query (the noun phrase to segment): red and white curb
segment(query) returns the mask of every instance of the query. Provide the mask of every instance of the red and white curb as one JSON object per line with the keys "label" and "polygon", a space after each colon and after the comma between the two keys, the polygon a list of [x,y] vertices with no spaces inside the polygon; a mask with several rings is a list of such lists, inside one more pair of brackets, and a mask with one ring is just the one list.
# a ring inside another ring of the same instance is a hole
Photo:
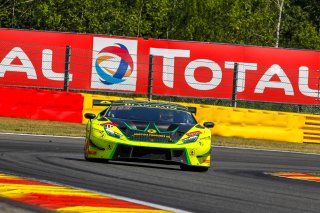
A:
{"label": "red and white curb", "polygon": [[279,177],[294,179],[301,180],[312,181],[316,182],[320,182],[320,176],[316,176],[312,174],[304,173],[285,172],[274,172],[276,173],[271,173],[271,175]]}
{"label": "red and white curb", "polygon": [[123,212],[121,213],[128,212],[132,213],[134,212],[153,213],[176,212],[186,212],[181,210],[150,203],[123,197],[102,194],[60,185],[38,181],[0,173],[0,197],[8,198],[12,200],[36,206],[53,211],[62,212]]}

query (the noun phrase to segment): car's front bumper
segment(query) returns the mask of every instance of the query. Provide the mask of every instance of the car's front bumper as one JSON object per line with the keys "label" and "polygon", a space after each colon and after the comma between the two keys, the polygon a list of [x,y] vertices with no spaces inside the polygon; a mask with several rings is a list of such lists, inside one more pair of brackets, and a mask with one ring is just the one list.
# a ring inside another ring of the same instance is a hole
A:
{"label": "car's front bumper", "polygon": [[192,166],[210,167],[210,163],[211,141],[209,140],[206,142],[197,142],[186,144],[176,143],[176,144],[145,142],[129,141],[125,141],[117,139],[107,140],[111,137],[98,138],[91,134],[91,139],[86,141],[86,146],[85,153],[87,157],[92,158],[98,158],[110,160],[143,160],[162,161],[166,163],[191,165]]}

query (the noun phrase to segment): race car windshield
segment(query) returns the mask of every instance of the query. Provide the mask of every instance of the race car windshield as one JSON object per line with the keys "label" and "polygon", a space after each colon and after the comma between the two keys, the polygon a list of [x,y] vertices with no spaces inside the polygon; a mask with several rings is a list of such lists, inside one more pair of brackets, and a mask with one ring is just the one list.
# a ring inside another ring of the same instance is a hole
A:
{"label": "race car windshield", "polygon": [[143,107],[115,106],[111,106],[107,111],[105,116],[107,117],[123,119],[141,121],[154,122],[163,122],[180,123],[184,123],[195,124],[197,123],[195,119],[191,113],[184,111],[172,110],[168,109],[152,108]]}

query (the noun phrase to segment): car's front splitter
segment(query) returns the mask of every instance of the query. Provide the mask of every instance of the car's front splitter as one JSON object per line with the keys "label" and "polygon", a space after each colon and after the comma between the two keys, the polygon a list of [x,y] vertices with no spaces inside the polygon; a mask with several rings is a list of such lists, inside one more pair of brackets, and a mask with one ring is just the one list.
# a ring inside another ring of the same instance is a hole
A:
{"label": "car's front splitter", "polygon": [[168,162],[169,161],[174,163],[185,164],[190,164],[185,149],[178,148],[176,149],[161,148],[149,147],[134,146],[119,144],[116,148],[116,149],[112,158],[113,160],[122,159],[134,159],[162,161]]}

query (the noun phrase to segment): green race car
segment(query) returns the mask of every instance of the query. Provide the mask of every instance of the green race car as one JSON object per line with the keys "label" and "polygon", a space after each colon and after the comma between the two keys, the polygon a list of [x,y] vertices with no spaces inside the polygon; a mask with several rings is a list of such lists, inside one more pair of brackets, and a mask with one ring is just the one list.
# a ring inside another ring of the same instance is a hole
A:
{"label": "green race car", "polygon": [[84,153],[85,159],[91,161],[100,159],[109,160],[142,161],[175,164],[180,165],[181,170],[207,171],[210,166],[211,140],[211,131],[207,128],[211,128],[215,125],[211,122],[206,122],[202,125],[198,124],[192,113],[196,113],[196,108],[192,107],[187,107],[176,104],[161,102],[138,101],[129,100],[112,102],[104,101],[96,101],[95,105],[106,105],[106,109],[102,111],[97,115],[90,113],[85,113],[85,118],[89,119],[86,129],[86,139]]}

